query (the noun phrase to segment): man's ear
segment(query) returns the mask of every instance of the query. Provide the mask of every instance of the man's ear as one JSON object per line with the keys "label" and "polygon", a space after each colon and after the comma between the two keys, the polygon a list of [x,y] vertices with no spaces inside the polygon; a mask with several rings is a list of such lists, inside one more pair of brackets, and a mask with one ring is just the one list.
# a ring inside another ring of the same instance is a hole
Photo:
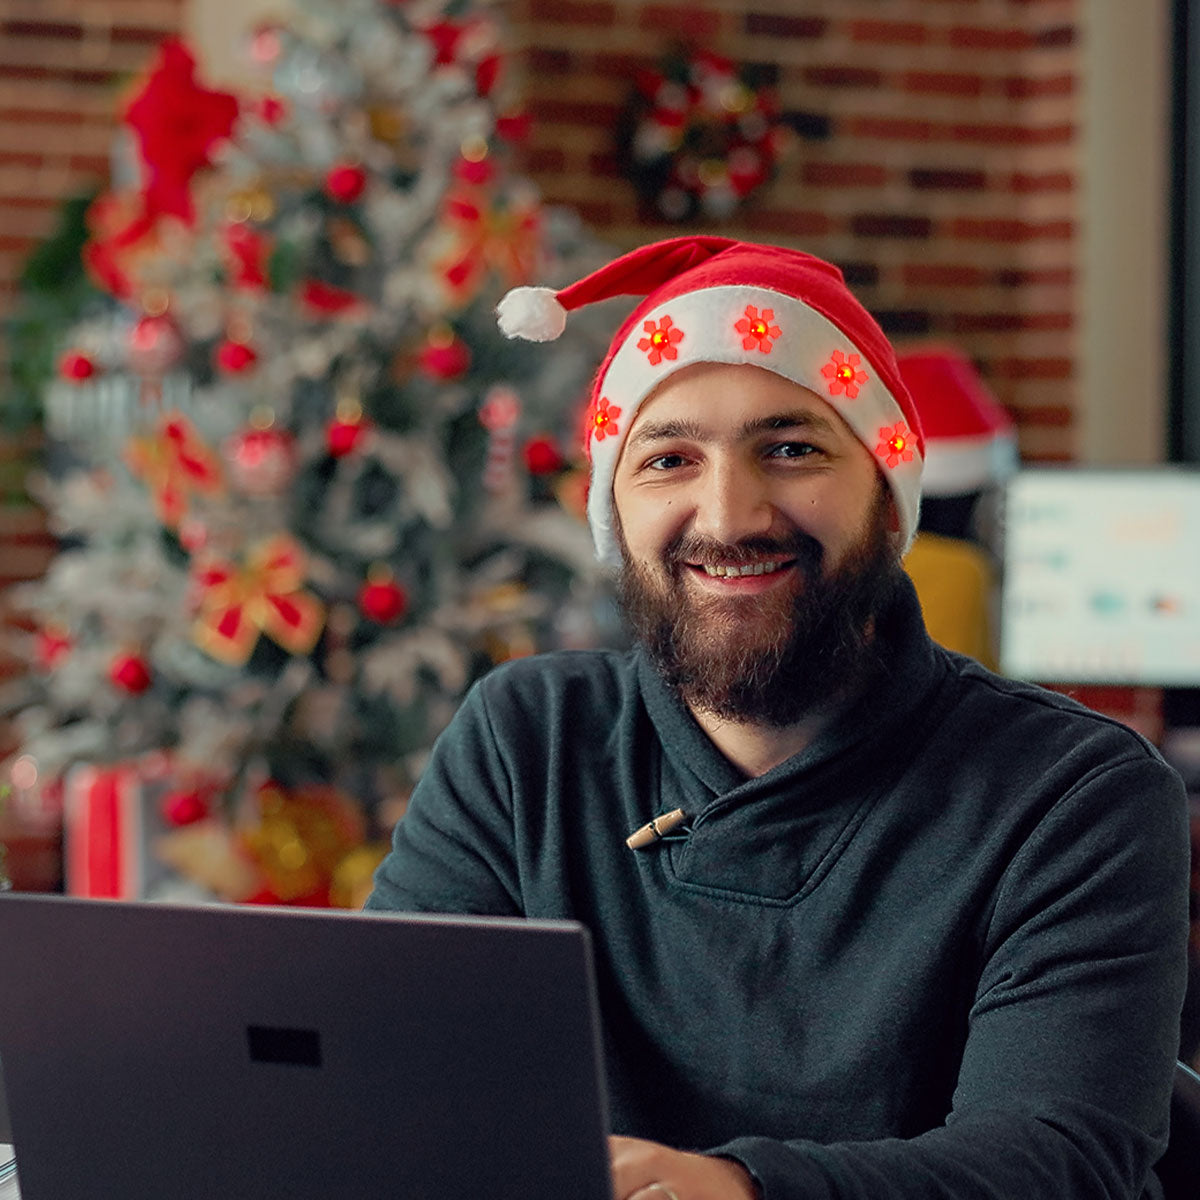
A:
{"label": "man's ear", "polygon": [[895,500],[895,496],[890,487],[886,491],[888,532],[899,536],[900,528],[900,519]]}

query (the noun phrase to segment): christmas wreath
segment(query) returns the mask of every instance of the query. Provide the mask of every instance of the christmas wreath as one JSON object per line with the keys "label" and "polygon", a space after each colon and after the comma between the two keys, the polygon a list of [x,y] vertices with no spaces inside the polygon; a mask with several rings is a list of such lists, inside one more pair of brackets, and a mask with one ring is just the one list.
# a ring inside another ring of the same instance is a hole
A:
{"label": "christmas wreath", "polygon": [[635,187],[642,205],[669,221],[682,222],[700,216],[715,219],[728,218],[746,198],[774,176],[777,164],[791,137],[791,130],[781,121],[776,96],[765,83],[769,68],[735,64],[709,52],[673,54],[659,69],[640,73],[619,134],[618,155],[623,173]]}

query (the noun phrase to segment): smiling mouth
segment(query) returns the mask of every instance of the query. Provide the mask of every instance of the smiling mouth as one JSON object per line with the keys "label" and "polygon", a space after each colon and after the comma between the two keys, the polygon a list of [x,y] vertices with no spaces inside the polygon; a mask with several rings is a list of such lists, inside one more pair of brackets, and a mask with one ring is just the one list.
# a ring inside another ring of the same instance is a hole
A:
{"label": "smiling mouth", "polygon": [[694,564],[703,569],[705,573],[711,577],[734,577],[757,576],[774,573],[793,564],[795,560],[764,561],[749,564],[729,565]]}

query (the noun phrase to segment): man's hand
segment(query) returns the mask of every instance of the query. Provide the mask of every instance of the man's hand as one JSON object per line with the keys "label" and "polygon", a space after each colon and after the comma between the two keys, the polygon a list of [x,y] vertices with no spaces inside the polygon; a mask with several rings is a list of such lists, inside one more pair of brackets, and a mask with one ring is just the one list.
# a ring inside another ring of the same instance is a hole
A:
{"label": "man's hand", "polygon": [[651,1141],[627,1137],[613,1136],[608,1139],[615,1200],[685,1200],[758,1200],[759,1193],[750,1176],[742,1166],[732,1160],[679,1151]]}

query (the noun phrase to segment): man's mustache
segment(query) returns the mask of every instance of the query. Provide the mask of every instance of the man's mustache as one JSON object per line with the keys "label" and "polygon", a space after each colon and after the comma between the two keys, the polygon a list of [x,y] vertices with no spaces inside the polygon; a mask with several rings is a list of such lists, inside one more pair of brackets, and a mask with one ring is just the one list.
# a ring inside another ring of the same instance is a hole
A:
{"label": "man's mustache", "polygon": [[703,566],[742,565],[769,559],[779,561],[798,560],[801,567],[807,572],[819,570],[823,562],[824,548],[818,540],[800,530],[781,537],[755,537],[727,543],[691,534],[682,535],[666,547],[664,556],[669,564],[682,566],[686,564]]}

